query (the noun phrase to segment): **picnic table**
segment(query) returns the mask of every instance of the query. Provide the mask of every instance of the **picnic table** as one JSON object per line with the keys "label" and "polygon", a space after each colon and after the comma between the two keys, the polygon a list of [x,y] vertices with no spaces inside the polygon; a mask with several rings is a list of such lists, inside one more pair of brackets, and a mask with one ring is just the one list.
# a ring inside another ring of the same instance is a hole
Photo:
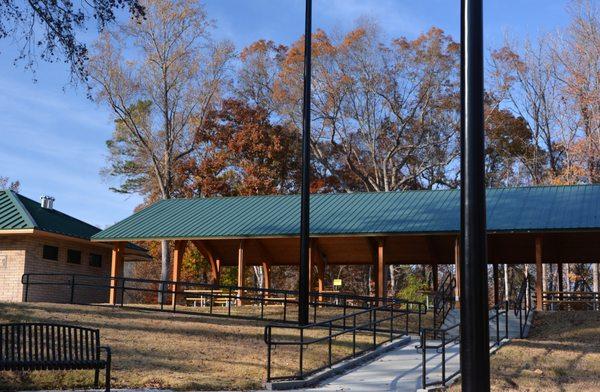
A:
{"label": "picnic table", "polygon": [[235,301],[232,300],[233,296],[230,299],[229,293],[225,293],[221,290],[207,289],[192,289],[188,290],[184,290],[184,293],[192,296],[185,296],[186,303],[191,302],[193,303],[193,307],[196,307],[199,301],[201,307],[209,306],[210,304],[217,305],[228,306],[230,301],[235,305]]}

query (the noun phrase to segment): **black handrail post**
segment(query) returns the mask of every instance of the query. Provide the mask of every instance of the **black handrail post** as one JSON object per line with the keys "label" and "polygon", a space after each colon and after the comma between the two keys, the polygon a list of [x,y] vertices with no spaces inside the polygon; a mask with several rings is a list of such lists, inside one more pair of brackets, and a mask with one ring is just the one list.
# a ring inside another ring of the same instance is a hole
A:
{"label": "black handrail post", "polygon": [[377,347],[376,346],[376,311],[375,309],[377,308],[372,308],[373,316],[372,320],[373,330],[373,348]]}
{"label": "black handrail post", "polygon": [[499,322],[499,305],[496,305],[496,327],[496,342],[498,346],[500,345],[500,341]]}
{"label": "black handrail post", "polygon": [[267,340],[268,340],[267,345],[267,382],[271,382],[271,327],[267,326],[266,332]]}
{"label": "black handrail post", "polygon": [[304,63],[303,119],[302,148],[302,173],[301,196],[301,222],[300,238],[301,246],[300,255],[298,309],[298,325],[307,325],[309,320],[309,265],[309,245],[310,240],[309,215],[310,193],[310,149],[311,117],[310,113],[311,99],[311,62],[312,8],[312,0],[305,0],[306,7],[305,14]]}
{"label": "black handrail post", "polygon": [[426,333],[425,329],[420,331],[421,335],[421,339],[422,361],[422,389],[426,389],[427,385],[426,378]]}
{"label": "black handrail post", "polygon": [[332,366],[332,321],[330,321],[329,324],[329,331],[328,350],[328,362],[330,369]]}
{"label": "black handrail post", "polygon": [[75,274],[71,275],[70,294],[70,304],[73,304],[74,302],[75,283]]}
{"label": "black handrail post", "polygon": [[29,283],[30,279],[30,275],[28,274],[25,275],[26,279],[25,288],[24,298],[24,302],[28,302]]}
{"label": "black handrail post", "polygon": [[445,387],[446,381],[446,330],[442,331],[442,355],[441,359],[442,365],[442,385],[444,385]]}
{"label": "black handrail post", "polygon": [[354,314],[353,317],[353,357],[357,356],[356,355],[356,314]]}
{"label": "black handrail post", "polygon": [[508,327],[509,308],[509,302],[507,301],[505,301],[506,312],[505,315],[505,334],[507,340],[509,338]]}
{"label": "black handrail post", "polygon": [[124,305],[124,301],[125,287],[126,279],[124,278],[122,278],[121,291],[121,296],[120,306],[123,307]]}
{"label": "black handrail post", "polygon": [[484,153],[484,73],[483,38],[483,0],[462,0],[461,5],[461,174],[461,264],[463,276],[461,280],[461,293],[460,356],[463,392],[482,391],[489,391],[490,387],[489,353],[488,348],[489,342],[487,292],[486,227]]}
{"label": "black handrail post", "polygon": [[304,335],[304,329],[300,329],[300,349],[299,364],[300,378],[303,378],[303,355]]}

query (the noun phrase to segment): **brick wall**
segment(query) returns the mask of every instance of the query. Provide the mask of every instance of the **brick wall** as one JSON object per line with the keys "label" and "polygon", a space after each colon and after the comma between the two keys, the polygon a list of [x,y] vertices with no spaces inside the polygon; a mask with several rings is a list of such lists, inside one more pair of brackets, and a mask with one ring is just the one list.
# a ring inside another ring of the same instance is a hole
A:
{"label": "brick wall", "polygon": [[14,302],[22,300],[22,290],[21,277],[24,273],[25,255],[25,250],[22,241],[15,237],[6,237],[2,236],[0,239],[0,301],[9,301]]}
{"label": "brick wall", "polygon": [[[96,276],[99,278],[86,278],[76,277],[76,283],[101,284],[107,284],[108,280],[99,277],[110,275],[111,249],[86,242],[62,240],[54,237],[41,235],[23,235],[5,239],[0,236],[0,256],[5,252],[12,252],[20,256],[12,256],[14,267],[8,261],[8,269],[15,270],[13,274],[0,277],[0,284],[12,287],[10,295],[0,296],[0,300],[20,301],[24,299],[24,289],[21,283],[21,274],[26,273],[44,273],[79,274]],[[42,285],[30,284],[27,294],[29,302],[69,302],[71,293],[70,287],[64,284],[69,282],[72,277],[58,276],[31,276],[31,282],[61,283],[57,285]],[[108,302],[108,289],[76,286],[74,293],[75,303]],[[43,259],[43,245],[57,246],[59,250],[57,261]],[[81,251],[81,264],[67,263],[67,249]],[[102,255],[102,264],[100,268],[90,266],[90,253]]]}

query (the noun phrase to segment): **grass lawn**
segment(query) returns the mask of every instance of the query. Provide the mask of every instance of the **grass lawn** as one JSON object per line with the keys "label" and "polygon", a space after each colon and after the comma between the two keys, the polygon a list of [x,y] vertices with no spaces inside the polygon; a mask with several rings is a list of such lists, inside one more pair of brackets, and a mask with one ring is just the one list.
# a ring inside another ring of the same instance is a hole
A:
{"label": "grass lawn", "polygon": [[[0,322],[28,321],[68,323],[100,329],[101,344],[111,346],[113,351],[112,382],[114,388],[131,387],[147,387],[183,389],[248,389],[260,387],[265,371],[265,345],[262,339],[264,324],[242,320],[193,316],[95,306],[85,306],[35,303],[23,304],[0,303]],[[93,385],[93,371],[82,371],[48,372],[41,371],[22,373],[0,372],[0,384],[4,390],[89,387]]]}
{"label": "grass lawn", "polygon": [[[561,312],[536,313],[529,337],[523,340],[515,339],[491,357],[492,391],[600,391],[600,312]],[[451,390],[460,390],[455,385]]]}
{"label": "grass lawn", "polygon": [[[110,346],[113,352],[112,383],[113,388],[139,388],[143,387],[168,388],[183,390],[243,390],[260,388],[266,376],[266,346],[263,340],[265,322],[239,319],[165,313],[135,309],[43,303],[0,303],[0,322],[52,322],[72,324],[100,329],[101,344]],[[37,372],[24,373],[0,372],[0,389],[8,390],[25,389],[62,389],[91,387],[93,383],[93,371]],[[284,346],[273,351],[273,375],[290,375],[298,370],[298,347]],[[328,342],[311,345],[305,351],[305,372],[326,363]],[[345,334],[332,342],[333,360],[346,356],[352,352],[352,334]],[[363,333],[356,336],[359,349],[369,347],[372,343],[372,333]],[[274,337],[286,339],[296,339],[292,332],[274,331]],[[322,336],[324,331],[310,331],[305,338]],[[388,337],[377,336],[378,342]],[[245,307],[240,307],[235,312],[242,312]],[[248,312],[255,311],[249,307]]]}

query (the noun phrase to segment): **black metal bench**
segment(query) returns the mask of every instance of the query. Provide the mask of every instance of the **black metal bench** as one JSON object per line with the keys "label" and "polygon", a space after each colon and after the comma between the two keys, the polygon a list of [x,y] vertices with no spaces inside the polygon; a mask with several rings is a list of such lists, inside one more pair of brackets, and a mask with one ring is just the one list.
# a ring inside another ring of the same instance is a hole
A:
{"label": "black metal bench", "polygon": [[[46,323],[12,323],[10,324],[0,324],[0,371],[62,370],[77,370],[86,369],[95,370],[94,388],[98,388],[100,370],[105,369],[105,385],[106,391],[110,391],[110,380],[111,352],[110,348],[100,346],[99,330],[77,326]],[[105,351],[106,359],[101,359],[101,351]]]}

